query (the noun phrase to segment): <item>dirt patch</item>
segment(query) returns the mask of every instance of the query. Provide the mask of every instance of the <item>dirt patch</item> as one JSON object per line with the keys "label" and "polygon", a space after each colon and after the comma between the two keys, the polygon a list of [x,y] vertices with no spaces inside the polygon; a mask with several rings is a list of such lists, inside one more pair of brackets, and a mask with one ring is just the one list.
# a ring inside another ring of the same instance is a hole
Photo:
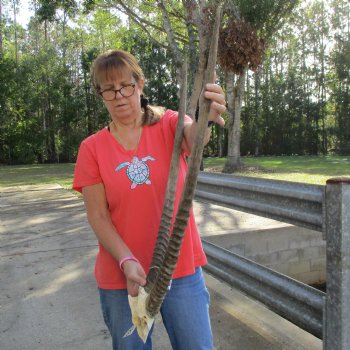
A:
{"label": "dirt patch", "polygon": [[[243,173],[258,174],[262,174],[275,173],[276,171],[274,170],[265,168],[260,166],[242,165],[238,171],[236,172]],[[206,167],[205,167],[204,171],[208,172],[221,173],[223,172],[223,166],[208,166]]]}

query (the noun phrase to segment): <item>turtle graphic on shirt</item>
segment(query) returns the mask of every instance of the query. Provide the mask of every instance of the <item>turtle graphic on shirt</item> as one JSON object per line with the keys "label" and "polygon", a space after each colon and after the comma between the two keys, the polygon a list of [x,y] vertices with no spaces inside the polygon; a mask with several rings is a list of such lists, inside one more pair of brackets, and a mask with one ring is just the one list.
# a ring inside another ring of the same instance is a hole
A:
{"label": "turtle graphic on shirt", "polygon": [[150,171],[148,165],[145,163],[149,160],[153,161],[156,159],[150,156],[147,156],[139,160],[137,156],[134,156],[131,162],[125,162],[120,164],[115,170],[116,172],[125,167],[128,167],[126,172],[128,177],[131,181],[132,182],[131,187],[131,189],[133,189],[138,185],[144,184],[144,183],[148,185],[152,183],[149,179]]}

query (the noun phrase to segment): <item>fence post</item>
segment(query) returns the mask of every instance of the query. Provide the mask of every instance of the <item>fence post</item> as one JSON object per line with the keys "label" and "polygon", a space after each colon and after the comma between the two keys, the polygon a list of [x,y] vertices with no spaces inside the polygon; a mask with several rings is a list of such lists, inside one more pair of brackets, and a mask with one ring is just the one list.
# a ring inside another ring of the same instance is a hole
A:
{"label": "fence post", "polygon": [[324,340],[323,345],[325,350],[350,350],[350,178],[334,178],[327,180],[326,190],[325,207],[327,251],[327,271],[326,275],[327,285],[326,302],[324,320]]}

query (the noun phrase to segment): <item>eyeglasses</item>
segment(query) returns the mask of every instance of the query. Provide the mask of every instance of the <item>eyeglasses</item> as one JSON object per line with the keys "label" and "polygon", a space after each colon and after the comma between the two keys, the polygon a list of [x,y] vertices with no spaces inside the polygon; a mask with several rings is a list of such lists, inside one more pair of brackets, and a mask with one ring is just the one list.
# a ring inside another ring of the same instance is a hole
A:
{"label": "eyeglasses", "polygon": [[131,83],[131,84],[126,85],[119,89],[114,90],[112,89],[105,90],[101,92],[100,93],[100,94],[105,101],[110,101],[115,100],[118,92],[124,97],[129,97],[133,95],[134,93],[136,84],[135,83]]}

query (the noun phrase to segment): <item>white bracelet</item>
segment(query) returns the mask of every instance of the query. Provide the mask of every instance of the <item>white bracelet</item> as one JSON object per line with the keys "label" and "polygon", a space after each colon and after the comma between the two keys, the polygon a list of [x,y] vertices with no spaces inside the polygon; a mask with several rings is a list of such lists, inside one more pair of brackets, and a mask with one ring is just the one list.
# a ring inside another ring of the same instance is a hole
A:
{"label": "white bracelet", "polygon": [[123,267],[122,266],[125,262],[130,260],[139,263],[139,261],[136,257],[132,256],[127,256],[125,257],[119,261],[119,266],[122,271],[123,271]]}

